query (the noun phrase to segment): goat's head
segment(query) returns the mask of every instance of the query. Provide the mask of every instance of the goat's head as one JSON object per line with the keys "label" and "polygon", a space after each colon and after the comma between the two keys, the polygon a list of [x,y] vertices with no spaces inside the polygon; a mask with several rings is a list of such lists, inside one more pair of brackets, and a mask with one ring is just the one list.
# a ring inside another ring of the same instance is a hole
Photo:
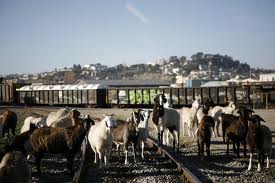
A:
{"label": "goat's head", "polygon": [[76,119],[77,118],[80,116],[80,112],[76,109],[73,109],[71,112],[71,114],[72,118]]}
{"label": "goat's head", "polygon": [[200,106],[198,101],[196,100],[194,100],[192,104],[192,108],[193,107],[196,109],[200,108],[198,107]]}
{"label": "goat's head", "polygon": [[239,113],[241,117],[246,120],[252,115],[253,112],[254,114],[254,111],[243,106],[241,106],[237,111],[238,115]]}
{"label": "goat's head", "polygon": [[150,117],[150,113],[151,115],[152,110],[148,109],[139,109],[139,116],[141,121],[145,121],[149,119]]}
{"label": "goat's head", "polygon": [[40,128],[48,125],[46,125],[46,120],[44,118],[38,117],[40,118],[36,118],[31,121],[31,123],[35,125],[37,128]]}
{"label": "goat's head", "polygon": [[254,130],[257,128],[259,128],[261,125],[261,121],[265,122],[264,118],[263,120],[259,115],[252,115],[252,116],[248,118],[248,123],[249,121],[248,125],[249,129]]}
{"label": "goat's head", "polygon": [[113,116],[114,116],[114,114],[110,115],[106,115],[104,114],[105,117],[104,117],[102,121],[104,122],[106,127],[109,129],[117,127],[117,122]]}
{"label": "goat's head", "polygon": [[160,94],[156,95],[156,97],[154,99],[155,104],[156,104],[160,106],[164,106],[162,105],[167,102],[167,100],[164,94]]}
{"label": "goat's head", "polygon": [[211,106],[212,107],[215,107],[215,104],[211,98],[207,98],[203,101],[203,105],[204,105],[206,110],[209,110]]}
{"label": "goat's head", "polygon": [[140,110],[137,111],[135,110],[134,109],[130,115],[127,120],[128,122],[132,122],[138,125],[140,122]]}
{"label": "goat's head", "polygon": [[88,116],[84,116],[82,119],[82,122],[85,133],[86,132],[89,130],[90,126],[95,125],[95,124],[94,120],[89,116],[91,115],[86,115]]}

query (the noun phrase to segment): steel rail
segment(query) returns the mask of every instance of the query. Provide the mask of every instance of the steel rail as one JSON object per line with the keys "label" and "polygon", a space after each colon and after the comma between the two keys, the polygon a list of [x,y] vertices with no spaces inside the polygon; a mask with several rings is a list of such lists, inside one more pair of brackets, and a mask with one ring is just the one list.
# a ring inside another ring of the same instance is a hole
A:
{"label": "steel rail", "polygon": [[181,171],[182,175],[186,181],[186,182],[195,183],[203,183],[188,169],[170,153],[162,147],[160,146],[159,145],[152,137],[149,137],[147,140],[150,142],[160,150],[167,156],[177,165],[179,170]]}

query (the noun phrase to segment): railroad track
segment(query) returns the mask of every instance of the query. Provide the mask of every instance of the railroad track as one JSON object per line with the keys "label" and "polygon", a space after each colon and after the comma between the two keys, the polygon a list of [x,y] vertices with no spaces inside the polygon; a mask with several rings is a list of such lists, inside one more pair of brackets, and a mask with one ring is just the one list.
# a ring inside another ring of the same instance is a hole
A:
{"label": "railroad track", "polygon": [[201,181],[190,171],[178,160],[162,146],[158,146],[160,145],[151,137],[150,136],[147,140],[155,146],[163,153],[167,156],[177,165],[178,169],[181,173],[183,177],[185,182],[196,183],[201,183]]}
{"label": "railroad track", "polygon": [[[141,163],[147,164],[151,164],[151,166],[155,166],[161,170],[168,167],[163,173],[163,174],[176,174],[174,176],[182,176],[181,182],[200,183],[202,182],[195,176],[180,162],[170,153],[164,148],[159,146],[151,137],[147,140],[151,147],[151,154],[149,158],[151,160],[146,162],[147,161],[141,162],[136,163],[130,162],[128,166],[124,165],[123,160],[118,160],[117,157],[113,157],[110,162],[110,166],[109,169],[105,169],[99,170],[96,165],[91,165],[91,161],[94,160],[90,156],[85,154],[89,151],[85,150],[82,153],[81,161],[77,173],[76,173],[73,181],[74,183],[81,182],[105,182],[114,181],[114,182],[118,181],[124,182],[122,181],[129,182],[143,182],[138,177],[143,175],[146,176],[151,174],[155,176],[161,175],[162,173],[158,173],[154,172],[159,170],[158,169],[154,170],[150,173],[139,169],[141,165],[135,165]],[[160,157],[159,152],[161,150],[161,154],[166,156]],[[83,141],[82,148],[86,147]],[[151,158],[156,155],[160,158]],[[152,159],[156,159],[156,162],[152,162],[151,163]],[[178,173],[175,173],[174,170],[178,170]],[[158,165],[157,161],[161,162]],[[142,173],[135,173],[140,171]],[[158,182],[156,178],[153,179]],[[157,149],[158,153],[155,153]],[[167,182],[165,179],[163,182]],[[170,182],[175,182],[171,180]]]}
{"label": "railroad track", "polygon": [[[153,174],[154,180],[156,180],[156,176],[163,176],[161,172],[157,173],[159,170],[163,171],[163,174],[171,174],[171,176],[182,176],[182,182],[197,183],[201,183],[201,181],[191,172],[167,150],[163,147],[158,145],[152,138],[148,138],[148,143],[151,144],[150,161],[143,162],[144,166],[149,166],[145,164],[151,164],[151,173],[145,171],[137,174],[140,170],[139,169],[140,165],[135,166],[131,161],[128,166],[124,165],[123,160],[118,160],[115,156],[111,161],[110,165],[110,169],[99,170],[96,165],[91,165],[92,158],[91,156],[92,152],[89,151],[87,147],[87,139],[85,138],[82,143],[81,150],[79,157],[74,177],[71,179],[67,174],[67,178],[64,174],[56,173],[56,175],[43,175],[42,171],[42,177],[33,181],[34,182],[70,182],[74,183],[85,182],[105,182],[123,180],[127,182],[134,182],[139,180],[139,174],[142,178],[142,174],[147,175]],[[151,158],[155,156],[160,156],[157,158],[153,158]],[[62,167],[66,170],[66,165]],[[150,162],[154,159],[155,159],[155,162]],[[175,174],[175,170],[179,172]],[[59,160],[53,160],[56,161],[61,161]],[[161,156],[164,158],[159,157]],[[132,159],[129,160],[132,161]]]}

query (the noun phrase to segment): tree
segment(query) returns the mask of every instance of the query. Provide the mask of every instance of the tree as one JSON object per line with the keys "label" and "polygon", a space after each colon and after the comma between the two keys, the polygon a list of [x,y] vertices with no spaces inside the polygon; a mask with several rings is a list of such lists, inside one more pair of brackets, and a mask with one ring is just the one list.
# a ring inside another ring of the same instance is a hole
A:
{"label": "tree", "polygon": [[203,52],[199,52],[191,56],[192,61],[197,61],[202,60],[202,59],[204,55],[204,53]]}
{"label": "tree", "polygon": [[181,56],[180,58],[180,62],[186,62],[186,57],[185,56]]}
{"label": "tree", "polygon": [[179,60],[177,56],[172,56],[169,58],[169,62],[179,62]]}

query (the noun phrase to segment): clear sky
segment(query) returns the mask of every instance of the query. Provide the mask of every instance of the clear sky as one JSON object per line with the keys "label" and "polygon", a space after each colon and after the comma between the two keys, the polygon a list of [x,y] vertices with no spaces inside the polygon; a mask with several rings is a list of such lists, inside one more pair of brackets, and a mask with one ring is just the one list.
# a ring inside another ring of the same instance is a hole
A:
{"label": "clear sky", "polygon": [[259,67],[275,69],[275,0],[173,0],[169,1],[159,0],[57,0],[0,0],[0,74],[17,73],[33,73],[52,70],[56,68],[61,68],[75,64],[90,64],[99,62],[105,65],[112,66],[122,63],[126,64],[145,63],[157,59],[172,56],[185,56],[189,57],[196,52],[227,54],[242,62],[246,62],[253,67]]}

